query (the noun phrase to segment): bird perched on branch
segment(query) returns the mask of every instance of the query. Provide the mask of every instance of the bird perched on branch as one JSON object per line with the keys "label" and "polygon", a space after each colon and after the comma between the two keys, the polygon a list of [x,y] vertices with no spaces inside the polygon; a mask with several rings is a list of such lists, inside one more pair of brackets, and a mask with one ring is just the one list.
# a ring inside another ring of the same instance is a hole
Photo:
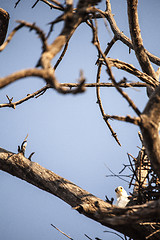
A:
{"label": "bird perched on branch", "polygon": [[120,186],[115,189],[117,200],[115,205],[118,207],[122,207],[122,208],[126,206],[130,200],[129,201],[129,196],[122,186]]}

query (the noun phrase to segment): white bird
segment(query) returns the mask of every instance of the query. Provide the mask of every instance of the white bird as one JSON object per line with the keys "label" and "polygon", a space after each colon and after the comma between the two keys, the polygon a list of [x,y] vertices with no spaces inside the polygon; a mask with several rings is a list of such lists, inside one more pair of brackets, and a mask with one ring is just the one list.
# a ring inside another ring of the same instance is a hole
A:
{"label": "white bird", "polygon": [[125,207],[130,200],[129,201],[129,196],[122,186],[120,186],[115,189],[117,200],[115,205],[118,207],[123,207],[121,208]]}

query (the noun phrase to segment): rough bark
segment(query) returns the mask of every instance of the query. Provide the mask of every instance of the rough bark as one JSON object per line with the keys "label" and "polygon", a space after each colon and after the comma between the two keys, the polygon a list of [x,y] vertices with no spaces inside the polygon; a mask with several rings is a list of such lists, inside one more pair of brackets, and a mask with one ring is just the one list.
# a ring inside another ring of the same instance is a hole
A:
{"label": "rough bark", "polygon": [[[138,0],[127,0],[128,7],[128,11],[129,27],[132,41],[133,47],[134,50],[139,63],[143,72],[146,73],[154,79],[155,85],[158,80],[159,77],[154,70],[151,64],[148,56],[144,47],[139,24],[137,7],[138,5]],[[147,93],[149,97],[153,93],[154,89],[154,88],[149,87],[147,90]]]}
{"label": "rough bark", "polygon": [[[64,201],[80,213],[106,226],[116,230],[134,239],[159,239],[159,234],[160,210],[160,200],[149,202],[143,205],[129,206],[123,209],[117,208],[97,197],[77,186],[73,183],[61,177],[49,170],[44,168],[37,163],[31,161],[24,157],[22,153],[15,154],[0,148],[0,169],[8,173],[36,186],[41,189],[50,193]],[[99,0],[91,1],[86,1],[80,0],[77,5],[77,9],[73,11],[72,6],[67,9],[62,17],[64,21],[64,26],[59,36],[48,46],[46,36],[36,26],[23,22],[16,28],[19,29],[24,26],[35,30],[41,38],[43,46],[43,51],[39,63],[42,69],[26,69],[10,75],[4,78],[0,78],[0,89],[18,79],[31,76],[36,76],[42,78],[53,87],[60,92],[67,93],[76,92],[63,88],[54,76],[54,69],[52,66],[51,61],[63,48],[81,22],[83,22],[87,13],[87,8],[99,2]],[[99,51],[100,54],[109,66],[110,73],[112,73],[110,69],[113,66],[126,71],[138,77],[147,84],[154,87],[158,87],[157,76],[149,60],[150,54],[144,49],[139,27],[137,9],[138,0],[128,0],[128,13],[132,42],[118,29],[111,13],[109,1],[106,1],[108,7],[107,12],[103,12],[103,15],[106,16],[117,39],[121,40],[134,49],[138,60],[144,73],[140,72],[131,65],[115,59],[106,59],[104,53]],[[159,139],[160,105],[160,86],[151,97],[147,105],[142,114],[130,99],[127,94],[123,93],[119,86],[110,74],[116,88],[128,102],[138,115],[137,125],[140,126],[144,141],[144,144],[149,158],[154,170],[160,178],[160,143]],[[6,34],[9,18],[9,16],[0,9],[0,25],[2,19],[0,42],[2,44]],[[146,175],[139,177],[138,181],[142,182]],[[73,1],[67,1],[69,6]],[[10,101],[11,106],[16,106]],[[154,231],[152,226],[154,220]],[[108,118],[103,114],[104,119]],[[91,9],[95,12],[95,7]],[[133,120],[132,123],[137,124]],[[136,120],[136,118],[131,119]]]}
{"label": "rough bark", "polygon": [[138,0],[129,0],[127,1],[128,5],[128,15],[130,32],[134,50],[135,52],[140,65],[143,71],[144,72],[156,79],[157,77],[155,72],[152,66],[146,53],[143,45],[143,41],[141,35],[141,33],[139,25],[138,14],[137,10]]}
{"label": "rough bark", "polygon": [[0,46],[2,45],[5,39],[7,32],[9,21],[9,13],[3,9],[1,7],[0,10]]}
{"label": "rough bark", "polygon": [[142,121],[141,130],[143,137],[145,147],[149,158],[151,163],[154,170],[160,178],[160,167],[159,169],[160,163],[160,139],[159,135],[160,115],[160,87],[158,87],[153,94],[147,104],[141,116]]}
{"label": "rough bark", "polygon": [[122,233],[135,239],[144,239],[149,233],[149,231],[143,231],[144,226],[139,224],[139,222],[145,221],[149,222],[156,218],[159,219],[160,217],[160,202],[159,200],[142,205],[123,208],[117,208],[95,196],[79,187],[73,183],[59,176],[51,171],[46,169],[38,164],[39,163],[32,162],[28,159],[24,157],[22,153],[15,154],[1,148],[0,149],[0,169],[9,173],[36,186],[41,189],[46,191],[56,196],[64,201],[69,204],[72,208],[76,210],[80,213],[104,225],[105,226],[110,227]]}

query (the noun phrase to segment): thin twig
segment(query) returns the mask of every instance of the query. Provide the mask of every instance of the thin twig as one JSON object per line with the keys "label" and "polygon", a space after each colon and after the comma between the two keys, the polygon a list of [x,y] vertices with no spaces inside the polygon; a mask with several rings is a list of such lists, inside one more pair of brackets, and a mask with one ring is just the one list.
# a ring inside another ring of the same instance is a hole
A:
{"label": "thin twig", "polygon": [[15,7],[14,7],[15,9],[21,0],[19,0],[15,3]]}
{"label": "thin twig", "polygon": [[37,96],[38,94],[38,97],[40,93],[44,93],[49,87],[50,89],[50,85],[49,84],[47,85],[42,88],[31,94],[29,94],[24,98],[20,100],[15,102],[11,102],[3,104],[0,104],[0,108],[7,107],[13,107],[13,105],[15,109],[15,105],[16,106],[28,100]]}
{"label": "thin twig", "polygon": [[132,117],[128,115],[126,116],[111,115],[106,114],[104,115],[104,119],[107,119],[105,120],[110,119],[114,119],[120,121],[128,122],[134,124],[134,125],[138,125],[138,127],[141,123],[141,119],[138,117]]}
{"label": "thin twig", "polygon": [[38,0],[33,4],[32,8],[34,8],[40,0]]}
{"label": "thin twig", "polygon": [[[109,123],[107,118],[105,118],[105,113],[103,108],[101,99],[100,94],[100,88],[98,87],[96,87],[97,98],[97,102],[99,106],[101,113],[103,117],[103,118],[112,134],[112,135],[115,139],[117,143],[121,146],[121,145],[117,136],[117,135],[113,130],[110,124],[111,123]],[[101,66],[103,65],[99,65],[98,67],[97,78],[97,84],[99,84],[100,80]]]}
{"label": "thin twig", "polygon": [[62,60],[67,50],[69,42],[69,38],[67,42],[68,43],[66,43],[62,52],[59,58],[54,66],[54,70],[56,70],[57,67]]}
{"label": "thin twig", "polygon": [[140,111],[134,103],[129,97],[119,86],[114,77],[112,72],[108,61],[101,49],[100,46],[99,42],[97,42],[93,45],[95,45],[100,53],[104,59],[105,62],[107,66],[107,71],[112,81],[115,86],[115,87],[119,93],[123,96],[132,108],[137,114],[139,117],[141,113]]}
{"label": "thin twig", "polygon": [[[14,97],[10,98],[9,103],[6,103],[0,104],[0,108],[6,107],[10,107],[15,109],[16,106],[21,104],[26,101],[32,98],[37,98],[44,94],[49,88],[51,88],[53,87],[49,84],[47,84],[47,85],[38,90],[31,94],[29,94],[25,97],[15,102],[13,102],[13,98]],[[115,86],[111,83],[87,83],[83,85],[85,88],[90,87],[97,87],[95,86],[102,87],[113,87]],[[121,83],[120,86],[126,88],[133,86],[131,87],[145,87],[145,85],[146,84],[137,82],[138,83],[128,83],[130,84],[125,83]],[[79,83],[60,83],[61,87],[68,87],[70,89],[74,87],[74,88],[79,86]]]}
{"label": "thin twig", "polygon": [[[108,119],[105,118],[105,113],[103,108],[101,99],[100,94],[100,89],[97,85],[96,90],[97,98],[97,102],[99,106],[101,113],[103,117],[103,118],[112,134],[112,135],[115,139],[117,143],[121,146],[121,145],[116,133],[113,130],[109,122],[108,123]],[[100,79],[102,64],[100,63],[98,67],[97,76],[97,81],[96,81],[98,85],[100,83]],[[107,54],[115,42],[116,41],[112,39],[110,43],[109,45],[108,43],[108,47],[105,52],[107,53],[105,54]],[[97,38],[94,40],[93,38],[93,41],[97,41],[95,40],[99,37],[96,35],[95,34],[96,30],[95,29],[92,22],[90,22],[93,30],[93,35]]]}
{"label": "thin twig", "polygon": [[54,225],[52,224],[50,225],[53,227],[65,236],[70,239],[72,240],[74,239],[70,237],[58,228]]}
{"label": "thin twig", "polygon": [[145,239],[148,239],[159,232],[160,232],[160,229],[157,230],[149,235],[145,237],[147,238]]}
{"label": "thin twig", "polygon": [[[105,11],[99,10],[101,9],[95,8],[95,7],[91,9],[91,11],[97,12],[105,16],[109,23],[112,30],[112,31],[116,37],[131,49],[133,49],[132,41],[119,29],[114,18],[114,14],[112,13],[111,8],[110,0],[106,0],[106,2],[107,10]],[[157,65],[159,65],[160,67],[160,58],[150,53],[150,52],[145,49],[145,51],[148,56],[150,60],[151,61]]]}
{"label": "thin twig", "polygon": [[159,85],[157,82],[155,82],[153,78],[147,74],[142,72],[135,68],[132,64],[126,63],[117,59],[109,58],[107,59],[110,65],[111,68],[112,66],[125,71],[137,77],[142,81],[155,88],[156,87]]}
{"label": "thin twig", "polygon": [[91,238],[86,234],[84,234],[84,236],[91,240],[93,239]]}
{"label": "thin twig", "polygon": [[[52,10],[52,8],[55,9],[59,10],[64,11],[64,9],[63,5],[62,5],[56,1],[52,1],[54,4],[50,3],[51,0],[49,1],[45,0],[38,0],[33,4],[32,8],[34,8],[37,4],[39,1],[41,1],[48,5]],[[57,5],[54,5],[55,3]]]}
{"label": "thin twig", "polygon": [[19,25],[13,29],[13,30],[8,37],[6,41],[2,44],[0,48],[0,52],[3,51],[8,44],[12,39],[16,32],[20,29],[25,26],[26,27],[27,27],[31,30],[35,30],[35,31],[38,35],[42,42],[43,46],[43,48],[44,52],[47,48],[47,44],[45,34],[40,28],[33,23],[29,23],[25,21],[19,21],[21,20],[17,21],[15,21],[19,23]]}
{"label": "thin twig", "polygon": [[127,152],[128,159],[133,172],[133,178],[135,176],[136,179],[139,184],[140,184],[139,179],[138,180],[137,174],[132,165],[132,163],[130,157],[130,156],[133,157],[128,153]]}
{"label": "thin twig", "polygon": [[116,177],[117,177],[122,180],[128,183],[130,182],[122,178],[118,175],[116,174],[105,164],[106,168]]}
{"label": "thin twig", "polygon": [[[142,87],[146,87],[146,84],[144,83],[136,82],[133,82],[129,83],[119,83],[119,86],[123,88],[124,88],[139,87],[137,88]],[[85,85],[83,86],[88,87],[114,87],[114,84],[112,83],[101,82],[97,83],[85,83]],[[62,86],[71,88],[74,87],[78,87],[78,83],[61,83]]]}

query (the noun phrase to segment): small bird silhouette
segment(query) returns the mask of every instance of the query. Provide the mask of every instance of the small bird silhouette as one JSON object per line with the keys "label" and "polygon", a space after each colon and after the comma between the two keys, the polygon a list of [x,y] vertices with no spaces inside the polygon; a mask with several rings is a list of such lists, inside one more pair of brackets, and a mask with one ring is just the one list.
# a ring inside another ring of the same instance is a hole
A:
{"label": "small bird silhouette", "polygon": [[130,200],[129,201],[129,196],[122,186],[120,186],[115,189],[117,200],[115,205],[118,207],[121,207],[122,208],[126,206]]}

